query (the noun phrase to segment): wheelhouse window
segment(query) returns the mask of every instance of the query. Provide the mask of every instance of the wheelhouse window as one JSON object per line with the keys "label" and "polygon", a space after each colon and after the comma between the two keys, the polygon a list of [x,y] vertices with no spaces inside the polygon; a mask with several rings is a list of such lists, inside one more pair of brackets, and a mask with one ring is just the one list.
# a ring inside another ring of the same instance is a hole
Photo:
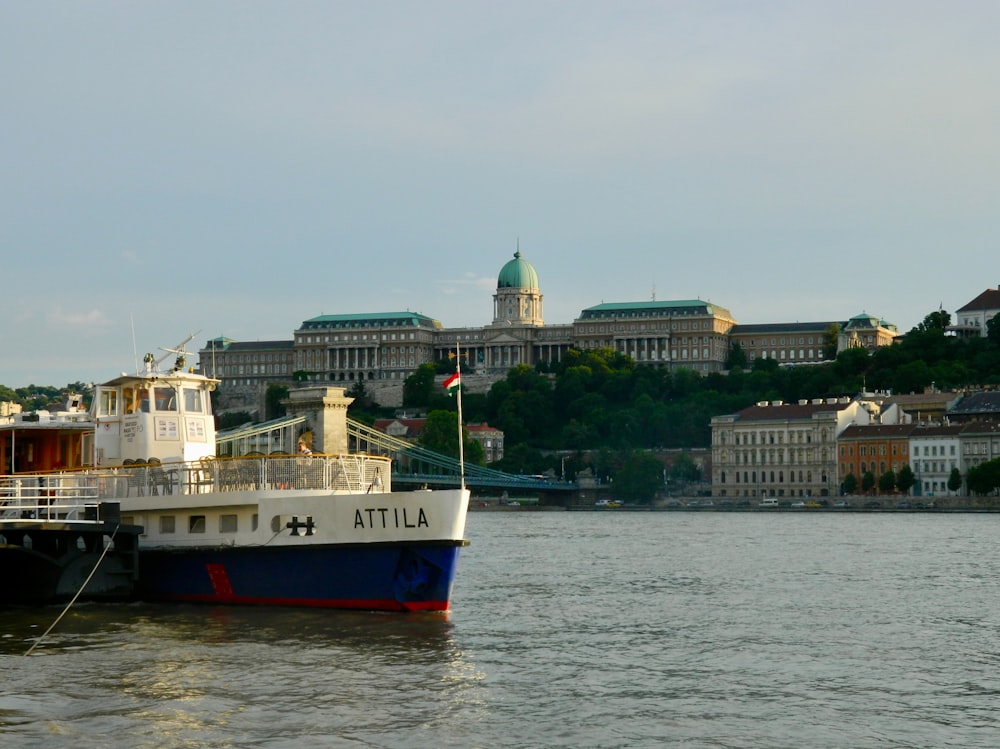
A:
{"label": "wheelhouse window", "polygon": [[195,388],[189,388],[185,387],[183,391],[185,411],[191,413],[203,413],[203,407],[202,392]]}
{"label": "wheelhouse window", "polygon": [[118,392],[115,390],[101,390],[98,406],[98,416],[114,416],[118,415]]}
{"label": "wheelhouse window", "polygon": [[172,387],[160,386],[153,388],[156,406],[156,411],[177,411],[177,403],[176,394]]}

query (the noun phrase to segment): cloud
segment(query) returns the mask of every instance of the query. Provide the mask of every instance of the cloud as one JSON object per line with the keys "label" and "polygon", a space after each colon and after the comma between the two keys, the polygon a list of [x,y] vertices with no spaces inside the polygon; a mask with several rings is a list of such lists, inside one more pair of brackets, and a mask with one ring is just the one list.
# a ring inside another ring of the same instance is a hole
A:
{"label": "cloud", "polygon": [[67,311],[57,305],[47,314],[47,322],[53,329],[74,328],[80,328],[88,332],[92,332],[97,328],[105,328],[110,325],[110,321],[104,312],[96,309]]}

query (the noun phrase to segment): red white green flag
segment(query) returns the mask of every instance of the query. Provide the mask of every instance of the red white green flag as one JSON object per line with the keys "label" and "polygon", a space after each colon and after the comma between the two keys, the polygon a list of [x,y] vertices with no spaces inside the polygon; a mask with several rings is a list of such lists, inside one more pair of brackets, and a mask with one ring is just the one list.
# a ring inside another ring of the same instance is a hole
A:
{"label": "red white green flag", "polygon": [[451,397],[453,396],[460,387],[460,373],[456,372],[443,382],[443,386]]}

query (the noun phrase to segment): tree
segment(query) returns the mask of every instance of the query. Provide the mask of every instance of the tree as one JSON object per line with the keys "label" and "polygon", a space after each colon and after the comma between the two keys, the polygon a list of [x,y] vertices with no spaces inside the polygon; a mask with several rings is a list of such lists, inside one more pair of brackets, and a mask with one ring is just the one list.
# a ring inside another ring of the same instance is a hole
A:
{"label": "tree", "polygon": [[732,369],[736,368],[747,369],[748,358],[741,344],[737,342],[733,342],[730,347],[727,359],[725,365],[727,369]]}
{"label": "tree", "polygon": [[675,460],[671,467],[669,474],[672,479],[683,482],[699,481],[702,477],[702,471],[688,453],[681,453]]}
{"label": "tree", "polygon": [[853,473],[849,473],[845,478],[842,486],[845,494],[852,495],[856,493],[858,486],[858,482],[857,478]]}
{"label": "tree", "polygon": [[1000,315],[994,315],[991,319],[986,322],[986,337],[993,345],[1000,345]]}
{"label": "tree", "polygon": [[896,473],[890,469],[888,470],[880,476],[878,482],[879,492],[887,494],[892,493],[896,487]]}
{"label": "tree", "polygon": [[900,470],[896,480],[896,485],[900,492],[907,494],[916,482],[916,478],[912,469],[908,464],[904,464]]}
{"label": "tree", "polygon": [[923,321],[917,326],[916,330],[923,332],[937,331],[943,335],[951,322],[951,318],[950,314],[942,309],[927,314]]}
{"label": "tree", "polygon": [[876,486],[876,477],[872,471],[867,471],[862,475],[861,488],[866,494],[871,492],[871,490]]}
{"label": "tree", "polygon": [[623,464],[616,473],[614,485],[615,494],[620,498],[641,504],[649,504],[655,496],[657,492],[663,490],[663,463],[648,451],[635,451],[628,454]]}
{"label": "tree", "polygon": [[951,470],[947,484],[947,488],[952,492],[956,492],[960,490],[963,482],[962,476],[958,468],[956,467]]}
{"label": "tree", "polygon": [[[458,441],[458,420],[456,411],[435,410],[429,413],[426,420],[418,441],[421,446],[438,453],[457,459],[459,458]],[[484,465],[484,452],[481,444],[477,441],[470,438],[468,433],[463,427],[463,442],[464,458],[467,463],[479,465]]]}
{"label": "tree", "polygon": [[969,490],[973,494],[984,495],[995,493],[1000,487],[1000,457],[969,468],[966,479]]}
{"label": "tree", "polygon": [[280,418],[286,415],[287,409],[283,402],[289,398],[289,390],[287,386],[280,385],[271,383],[267,388],[265,395],[265,420]]}
{"label": "tree", "polygon": [[433,362],[421,364],[416,371],[404,380],[403,391],[403,406],[424,407],[429,406],[434,390],[434,380],[437,368]]}
{"label": "tree", "polygon": [[839,337],[841,330],[841,326],[837,323],[832,323],[828,329],[824,332],[823,354],[825,359],[832,360],[836,358],[839,345]]}

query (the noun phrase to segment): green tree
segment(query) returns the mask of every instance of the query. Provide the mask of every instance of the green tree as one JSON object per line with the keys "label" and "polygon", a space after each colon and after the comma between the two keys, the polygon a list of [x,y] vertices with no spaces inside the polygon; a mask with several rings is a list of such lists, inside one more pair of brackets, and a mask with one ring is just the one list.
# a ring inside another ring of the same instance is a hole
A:
{"label": "green tree", "polygon": [[615,475],[614,492],[620,499],[641,504],[649,504],[655,496],[657,492],[663,489],[663,463],[653,455],[645,451],[635,451],[629,453]]}
{"label": "green tree", "polygon": [[436,364],[429,362],[419,366],[416,371],[404,380],[403,391],[403,405],[411,407],[427,407],[431,402],[434,391],[434,379],[437,372]]}
{"label": "green tree", "polygon": [[843,490],[845,494],[852,495],[857,492],[858,484],[858,479],[853,473],[849,473],[845,478],[843,484]]}
{"label": "green tree", "polygon": [[979,495],[994,494],[1000,487],[1000,457],[969,468],[966,478],[967,485],[970,492]]}
{"label": "green tree", "polygon": [[823,338],[823,353],[824,359],[833,360],[837,357],[837,353],[839,345],[839,337],[841,330],[841,326],[837,323],[833,323],[825,332]]}
{"label": "green tree", "polygon": [[265,395],[265,420],[275,419],[280,418],[286,415],[287,411],[283,401],[287,400],[289,396],[289,390],[287,386],[271,383],[267,388]]}
{"label": "green tree", "polygon": [[[459,458],[458,425],[457,411],[434,410],[429,413],[419,437],[418,442],[421,446],[438,453],[457,459]],[[484,452],[481,444],[477,441],[470,438],[468,432],[463,427],[463,442],[464,458],[467,463],[479,465],[484,465]]]}
{"label": "green tree", "polygon": [[908,464],[904,464],[897,475],[896,484],[899,491],[907,495],[916,482],[916,478],[912,469]]}
{"label": "green tree", "polygon": [[988,341],[995,345],[1000,346],[1000,315],[994,315],[991,319],[986,322],[986,337]]}
{"label": "green tree", "polygon": [[890,469],[885,472],[879,477],[878,481],[879,493],[890,494],[896,489],[896,473]]}
{"label": "green tree", "polygon": [[676,458],[670,468],[669,475],[671,479],[681,482],[689,482],[702,480],[702,472],[689,453],[681,453]]}
{"label": "green tree", "polygon": [[927,314],[924,319],[915,329],[921,332],[937,332],[943,335],[951,323],[951,318],[950,314],[942,309]]}
{"label": "green tree", "polygon": [[952,492],[957,492],[961,489],[963,481],[962,476],[958,468],[956,467],[951,470],[947,484],[947,488]]}
{"label": "green tree", "polygon": [[872,471],[866,471],[862,477],[861,486],[863,493],[870,493],[876,484],[876,477]]}
{"label": "green tree", "polygon": [[741,344],[737,342],[733,342],[730,347],[725,366],[727,369],[731,370],[735,368],[746,369],[748,362],[747,355]]}

